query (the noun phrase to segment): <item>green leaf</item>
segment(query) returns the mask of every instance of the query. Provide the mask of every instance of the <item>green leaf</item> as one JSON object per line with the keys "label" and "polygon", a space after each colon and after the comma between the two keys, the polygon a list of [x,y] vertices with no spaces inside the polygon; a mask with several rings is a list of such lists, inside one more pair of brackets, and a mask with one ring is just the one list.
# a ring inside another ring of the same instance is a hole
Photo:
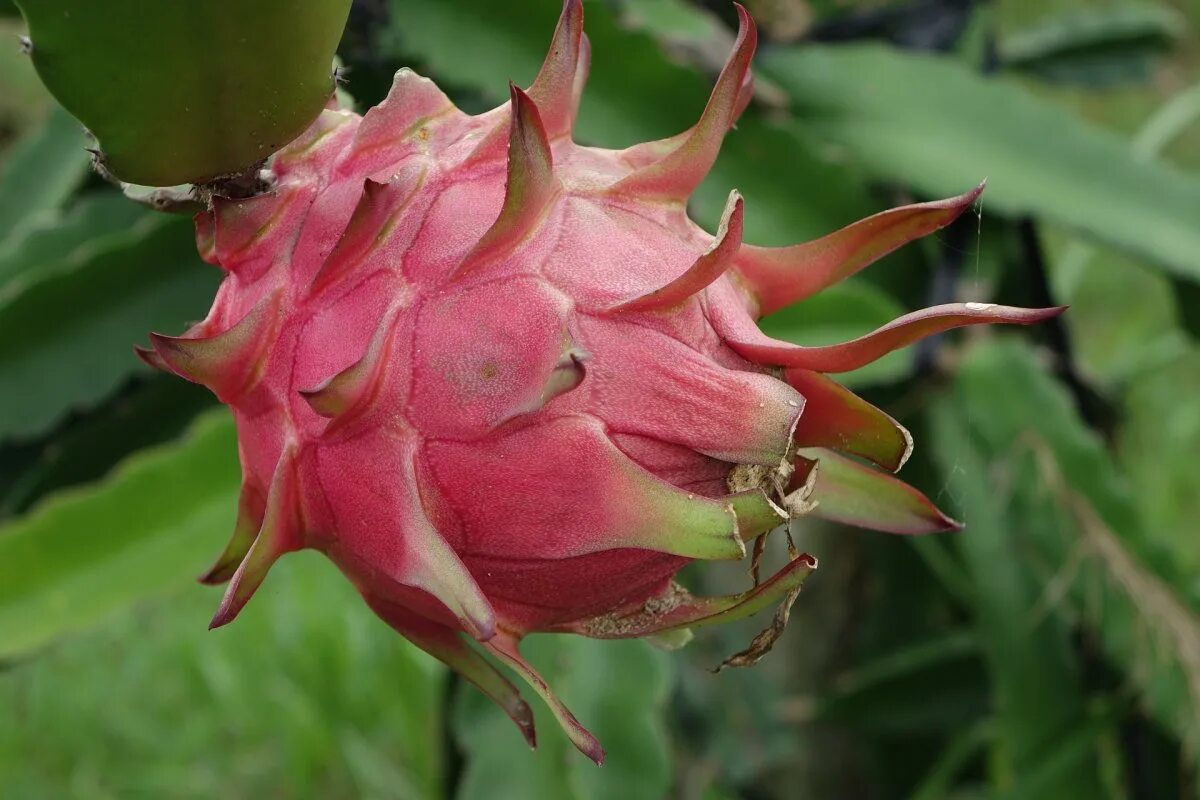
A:
{"label": "green leaf", "polygon": [[59,108],[55,108],[40,127],[29,134],[8,154],[0,174],[0,242],[16,241],[41,216],[56,211],[81,183],[88,172],[89,158],[84,149],[85,139],[78,123]]}
{"label": "green leaf", "polygon": [[0,438],[28,438],[44,432],[70,410],[87,407],[109,395],[127,378],[142,368],[130,349],[151,330],[178,331],[187,320],[202,318],[221,273],[198,259],[189,220],[147,213],[126,229],[75,248],[59,262],[16,266],[19,276],[0,289]]}
{"label": "green leaf", "polygon": [[[191,583],[191,571],[176,570],[178,590],[114,614],[95,629],[65,640],[0,673],[0,708],[21,710],[0,728],[0,766],[6,798],[171,798],[175,800],[210,800],[215,797],[359,798],[441,800],[442,741],[445,670],[372,616],[353,587],[318,553],[292,553],[273,568],[267,585],[232,625],[210,632],[206,624],[219,600],[220,590]],[[207,535],[190,544],[182,536],[170,546],[198,552]]]}
{"label": "green leaf", "polygon": [[233,524],[240,480],[232,421],[224,411],[203,417],[182,441],[134,455],[103,482],[58,494],[40,505],[28,516],[0,527],[0,659],[26,654],[67,633],[79,631],[127,605],[181,585],[194,577],[220,548]]}
{"label": "green leaf", "polygon": [[[966,420],[976,414],[991,413],[986,406],[964,412],[945,399],[934,406],[930,415],[933,454],[946,478],[945,494],[958,509],[967,529],[956,539],[975,586],[974,607],[980,642],[990,669],[996,713],[997,739],[992,778],[996,788],[1024,798],[1094,798],[1100,795],[1099,771],[1093,754],[1073,761],[1070,768],[1053,772],[1053,779],[1034,785],[1025,782],[1026,775],[1036,773],[1061,741],[1085,728],[1087,720],[1077,665],[1070,648],[1069,630],[1062,620],[1039,609],[1042,590],[1033,573],[1023,563],[1010,533],[1022,523],[1008,513],[1012,506],[1010,476],[999,473],[972,439]],[[1008,393],[991,398],[991,405],[1010,402]]]}
{"label": "green leaf", "polygon": [[940,405],[934,420],[955,428],[950,441],[940,439],[936,444],[943,467],[953,472],[965,486],[970,474],[994,495],[996,479],[1010,481],[1003,509],[994,509],[983,500],[967,518],[966,541],[978,533],[977,523],[1004,525],[1010,536],[1019,536],[1009,552],[1024,552],[1023,566],[1052,588],[1043,604],[1085,624],[1096,635],[1110,659],[1125,672],[1149,714],[1180,737],[1195,761],[1200,755],[1200,596],[1186,562],[1174,559],[1163,543],[1166,537],[1187,541],[1178,529],[1149,535],[1127,483],[1118,472],[1100,440],[1081,422],[1067,392],[1048,374],[1032,351],[1014,341],[998,341],[971,351],[963,363],[952,398]]}
{"label": "green leaf", "polygon": [[[1200,516],[1200,493],[1197,489],[1196,454],[1200,452],[1200,404],[1185,399],[1200,397],[1200,348],[1193,347],[1189,352],[1143,375],[1129,386],[1124,397],[1124,422],[1118,434],[1118,453],[1131,487],[1131,493],[1142,515],[1146,537],[1168,552],[1180,575],[1200,576],[1200,536],[1180,534],[1193,529]],[[1200,603],[1200,580],[1194,577],[1189,588],[1191,597]]]}
{"label": "green leaf", "polygon": [[[46,440],[37,442],[36,450],[32,446],[0,448],[0,520],[26,510],[39,498],[51,491],[99,479],[123,458],[142,448],[158,444],[179,436],[200,411],[211,407],[217,402],[207,390],[172,376],[156,374],[122,392],[94,411],[57,429]],[[30,451],[25,458],[19,458],[22,450]]]}
{"label": "green leaf", "polygon": [[[1064,320],[1071,332],[1078,365],[1096,381],[1109,386],[1160,374],[1167,363],[1193,349],[1180,316],[1185,300],[1175,297],[1175,281],[1139,262],[1102,247],[1053,233],[1042,236],[1049,244],[1048,270],[1055,300],[1072,308]],[[1200,85],[1173,95],[1144,122],[1129,146],[1134,158],[1144,162],[1152,159],[1200,117]],[[1190,283],[1183,288],[1200,290]]]}
{"label": "green leaf", "polygon": [[729,39],[728,34],[722,27],[715,17],[682,0],[638,0],[632,3],[624,2],[622,10],[631,20],[633,26],[672,41],[698,43],[711,42],[722,37]]}
{"label": "green leaf", "polygon": [[130,229],[149,216],[146,211],[117,192],[103,191],[83,195],[65,212],[42,215],[28,226],[23,237],[14,237],[0,244],[0,294],[8,294],[7,284],[22,276],[53,271],[59,262],[86,259],[88,255],[84,250],[96,251],[110,241],[120,241]]}
{"label": "green leaf", "polygon": [[901,52],[881,46],[805,47],[770,52],[759,60],[767,74],[787,90],[795,103],[796,130],[843,149],[875,175],[908,183],[925,193],[946,197],[983,176],[990,179],[982,210],[1012,215],[1035,215],[1147,258],[1163,268],[1194,280],[1200,279],[1200,180],[1160,162],[1138,163],[1123,139],[1093,127],[1009,80],[983,78],[953,59]]}
{"label": "green leaf", "polygon": [[[816,701],[815,717],[834,723],[852,724],[856,730],[898,736],[910,736],[917,732],[955,730],[986,709],[988,683],[981,667],[978,636],[970,630],[956,630],[903,645],[884,654],[863,660],[837,676],[830,687]],[[928,698],[936,694],[938,703],[930,703]]]}
{"label": "green leaf", "polygon": [[[765,333],[778,339],[803,345],[828,345],[857,338],[903,315],[906,311],[898,302],[882,290],[860,279],[851,279],[827,289],[810,298],[779,311],[763,319],[759,325]],[[837,376],[839,382],[852,387],[857,387],[897,381],[912,373],[914,352],[910,347],[891,353],[873,363],[854,371]]]}
{"label": "green leaf", "polygon": [[33,43],[32,58],[43,81],[60,102],[90,128],[100,141],[106,168],[126,182],[155,186],[199,182],[250,168],[302,133],[321,111],[334,90],[331,63],[350,9],[350,0],[257,0],[209,0],[203,3],[165,3],[143,0],[110,0],[102,5],[86,0],[19,0]]}
{"label": "green leaf", "polygon": [[994,734],[994,721],[985,718],[954,736],[946,748],[934,763],[933,767],[920,783],[908,796],[908,800],[941,800],[951,796],[951,791],[959,772],[965,768],[978,752],[986,747]]}
{"label": "green leaf", "polygon": [[453,727],[469,759],[457,800],[524,800],[544,797],[559,800],[599,800],[606,797],[627,800],[657,800],[667,795],[672,784],[669,744],[662,717],[670,682],[669,656],[640,641],[602,641],[562,635],[527,638],[525,648],[530,660],[579,719],[600,739],[608,754],[602,769],[576,754],[543,703],[533,702],[538,735],[538,751],[531,751],[512,726],[512,722],[471,686],[464,686]]}
{"label": "green leaf", "polygon": [[[1062,8],[1062,3],[1049,2],[1040,4],[1001,3],[1001,30],[997,46],[999,59],[1004,64],[1054,80],[1078,82],[1093,85],[1132,79],[1145,80],[1152,74],[1150,57],[1167,50],[1186,30],[1186,21],[1181,14],[1166,6],[1141,2],[1117,2],[1098,7],[1091,5]],[[1022,12],[1035,8],[1043,12],[1032,20],[1009,20],[1006,12],[1015,6],[1026,6]]]}
{"label": "green leaf", "polygon": [[1070,305],[1070,312],[1063,319],[1070,333],[1077,365],[1092,381],[1109,388],[1160,372],[1165,365],[1189,349],[1188,336],[1181,326],[1172,286],[1168,276],[1107,247],[1101,248],[1082,243],[1073,238],[1045,236],[1050,243],[1049,270],[1056,302]]}

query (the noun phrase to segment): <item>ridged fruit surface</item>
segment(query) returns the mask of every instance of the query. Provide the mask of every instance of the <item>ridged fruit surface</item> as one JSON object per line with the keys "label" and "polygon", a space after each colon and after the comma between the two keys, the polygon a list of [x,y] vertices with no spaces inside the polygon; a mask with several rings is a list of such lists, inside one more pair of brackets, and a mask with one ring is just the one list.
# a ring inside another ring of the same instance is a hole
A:
{"label": "ridged fruit surface", "polygon": [[906,242],[950,223],[973,203],[982,187],[955,198],[886,211],[812,242],[775,250],[742,244],[743,200],[734,191],[715,234],[689,221],[685,205],[753,91],[749,68],[757,36],[744,9],[737,43],[696,126],[672,138],[615,151],[580,146],[570,135],[589,60],[579,1],[567,0],[544,66],[530,89],[511,88],[511,103],[475,117],[459,111],[432,82],[401,69],[386,100],[363,116],[331,109],[273,160],[274,191],[247,200],[219,200],[196,220],[202,255],[228,272],[209,317],[179,338],[154,335],[146,360],[211,388],[236,416],[245,479],[237,531],[205,581],[230,583],[213,625],[232,621],[283,553],[315,547],[336,563],[374,611],[404,636],[461,672],[504,708],[533,742],[531,710],[487,655],[511,667],[547,702],[577,747],[599,762],[603,750],[519,654],[518,643],[530,631],[558,631],[604,638],[663,636],[779,606],[774,626],[729,663],[750,664],[768,650],[815,559],[794,551],[790,565],[732,597],[694,597],[672,579],[691,560],[739,559],[792,518],[808,514],[899,533],[924,533],[957,527],[921,494],[892,476],[910,454],[911,438],[899,424],[831,379],[931,333],[982,322],[1032,323],[1058,312],[966,303],[926,308],[851,342],[810,348],[772,340],[757,330],[756,317],[813,294]]}

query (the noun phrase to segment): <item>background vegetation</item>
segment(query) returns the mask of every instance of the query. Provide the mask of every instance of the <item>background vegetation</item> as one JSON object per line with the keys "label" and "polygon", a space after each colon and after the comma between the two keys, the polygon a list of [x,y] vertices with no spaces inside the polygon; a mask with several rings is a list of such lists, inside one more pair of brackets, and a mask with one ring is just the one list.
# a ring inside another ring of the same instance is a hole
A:
{"label": "background vegetation", "polygon": [[[547,718],[535,757],[501,714],[375,620],[329,565],[310,553],[287,558],[234,626],[205,630],[219,593],[191,582],[231,528],[238,478],[230,421],[202,389],[146,371],[129,350],[149,329],[176,331],[205,312],[219,274],[195,257],[189,221],[136,208],[90,173],[79,127],[48,100],[16,44],[21,19],[0,0],[0,168],[0,795],[6,798],[392,798],[772,800],[862,798],[1054,800],[1200,797],[1200,477],[1200,6],[1188,0],[862,0],[745,0],[763,28],[758,94],[693,206],[695,217],[711,227],[731,186],[746,195],[748,240],[779,245],[818,235],[890,205],[956,194],[989,177],[979,213],[767,323],[774,334],[810,344],[858,335],[909,308],[956,299],[1071,304],[1068,316],[1032,331],[980,331],[936,340],[853,376],[855,387],[914,429],[919,447],[905,475],[968,522],[962,535],[907,539],[804,522],[795,526],[801,546],[821,558],[778,648],[755,670],[708,672],[756,629],[706,632],[680,653],[563,637],[533,639],[532,658],[610,749],[603,770],[574,753]],[[558,9],[558,0],[368,0],[356,3],[341,53],[359,105],[376,103],[401,64],[433,77],[470,111],[502,102],[508,77],[527,84],[537,69]],[[578,133],[585,142],[615,146],[672,134],[693,122],[733,35],[726,1],[594,0],[586,4],[594,61]],[[710,571],[687,578],[709,591],[741,576]]]}

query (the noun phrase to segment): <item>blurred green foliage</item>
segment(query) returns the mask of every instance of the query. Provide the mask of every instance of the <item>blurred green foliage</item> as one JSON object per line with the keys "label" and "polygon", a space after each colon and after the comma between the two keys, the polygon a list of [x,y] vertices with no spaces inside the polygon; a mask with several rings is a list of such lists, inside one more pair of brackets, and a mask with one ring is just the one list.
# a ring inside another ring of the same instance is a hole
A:
{"label": "blurred green foliage", "polygon": [[[1186,0],[923,0],[751,0],[764,35],[757,96],[692,205],[694,217],[712,227],[732,186],[747,198],[746,238],[779,245],[819,235],[889,205],[957,193],[989,177],[979,212],[839,287],[763,321],[774,335],[812,344],[859,335],[908,308],[955,299],[1072,305],[1060,324],[942,338],[850,376],[853,385],[913,429],[919,447],[905,475],[967,521],[963,534],[910,540],[810,523],[794,525],[799,544],[822,559],[778,648],[755,670],[708,672],[756,631],[753,623],[703,634],[685,650],[667,654],[641,644],[536,636],[529,654],[609,749],[600,771],[575,754],[552,724],[539,725],[540,751],[531,755],[505,717],[377,621],[335,571],[315,556],[286,558],[235,626],[206,631],[217,593],[193,584],[231,525],[238,476],[230,421],[200,389],[150,375],[128,350],[150,328],[173,331],[203,314],[219,275],[196,258],[189,223],[136,208],[88,172],[82,133],[47,97],[18,52],[0,52],[0,710],[0,796],[16,798],[544,798],[650,800],[1168,798],[1200,796],[1200,477],[1200,288],[1200,8]],[[676,133],[694,121],[731,38],[729,5],[715,0],[590,0],[585,8],[594,61],[577,134],[586,143],[615,146]],[[358,103],[377,103],[401,64],[433,77],[467,110],[479,111],[504,100],[505,78],[527,84],[539,66],[559,0],[488,1],[375,0],[356,3],[341,53]],[[686,575],[699,590],[727,591],[745,579],[737,567]],[[0,1],[0,35],[21,30],[12,7]]]}

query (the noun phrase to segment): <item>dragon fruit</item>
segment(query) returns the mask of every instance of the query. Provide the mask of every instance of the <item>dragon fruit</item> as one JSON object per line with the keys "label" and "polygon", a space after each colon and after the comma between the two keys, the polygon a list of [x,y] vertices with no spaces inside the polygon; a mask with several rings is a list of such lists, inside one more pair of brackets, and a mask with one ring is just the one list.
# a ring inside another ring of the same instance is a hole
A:
{"label": "dragon fruit", "polygon": [[686,204],[751,95],[755,27],[742,7],[738,41],[696,126],[674,137],[615,151],[577,145],[570,134],[589,64],[580,0],[566,0],[546,61],[528,91],[512,86],[510,103],[474,117],[461,112],[431,81],[401,69],[386,99],[363,116],[331,107],[270,163],[272,189],[249,199],[216,198],[195,220],[201,255],[227,273],[209,316],[179,338],[153,334],[143,360],[210,388],[236,416],[243,480],[236,531],[203,582],[230,583],[211,625],[233,621],[281,555],[306,547],[324,551],[388,625],[471,681],[503,708],[533,745],[531,709],[487,654],[512,669],[542,697],[575,745],[599,764],[604,751],[518,651],[530,632],[565,632],[601,638],[664,636],[778,607],[774,624],[730,663],[751,664],[770,647],[815,559],[792,549],[790,563],[766,580],[735,596],[696,597],[673,579],[692,560],[738,559],[803,514],[910,535],[958,527],[919,492],[892,477],[911,452],[911,437],[895,420],[830,379],[929,334],[981,322],[1034,323],[1059,312],[970,303],[945,305],[914,313],[847,343],[805,348],[761,334],[754,319],[816,293],[899,246],[950,223],[974,202],[983,186],[955,198],[885,211],[813,242],[777,249],[742,244],[743,200],[734,190],[714,236],[688,220]]}

